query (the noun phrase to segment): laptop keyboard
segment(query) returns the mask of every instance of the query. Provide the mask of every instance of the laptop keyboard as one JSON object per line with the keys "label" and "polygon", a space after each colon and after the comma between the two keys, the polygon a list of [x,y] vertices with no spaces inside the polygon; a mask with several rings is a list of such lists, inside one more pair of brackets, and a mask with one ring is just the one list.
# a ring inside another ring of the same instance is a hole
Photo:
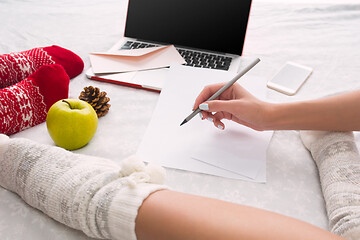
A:
{"label": "laptop keyboard", "polygon": [[[232,60],[232,58],[227,56],[214,54],[210,53],[205,53],[186,49],[176,48],[180,54],[186,61],[186,66],[191,66],[195,67],[215,69],[224,70],[228,70]],[[133,41],[127,41],[121,48],[122,50],[129,49],[135,49],[160,46],[158,45],[139,42]]]}

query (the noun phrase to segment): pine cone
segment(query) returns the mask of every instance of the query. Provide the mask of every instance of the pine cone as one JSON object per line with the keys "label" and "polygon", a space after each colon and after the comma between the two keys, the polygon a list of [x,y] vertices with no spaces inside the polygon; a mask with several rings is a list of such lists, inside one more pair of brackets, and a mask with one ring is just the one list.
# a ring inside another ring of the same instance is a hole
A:
{"label": "pine cone", "polygon": [[99,88],[91,86],[87,87],[85,87],[83,91],[80,94],[79,99],[87,102],[93,107],[96,112],[98,117],[104,116],[109,110],[110,106],[112,106],[108,103],[111,99],[105,95],[108,94],[104,91],[102,92],[101,93]]}

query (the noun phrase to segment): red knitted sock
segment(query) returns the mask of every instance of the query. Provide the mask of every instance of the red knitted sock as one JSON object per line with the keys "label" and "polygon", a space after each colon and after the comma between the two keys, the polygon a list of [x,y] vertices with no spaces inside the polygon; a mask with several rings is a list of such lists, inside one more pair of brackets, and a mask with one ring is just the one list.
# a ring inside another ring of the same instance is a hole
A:
{"label": "red knitted sock", "polygon": [[17,84],[0,90],[0,133],[9,135],[44,122],[48,111],[52,104],[61,99],[68,98],[69,78],[62,66],[57,64],[52,65],[45,65],[41,67],[33,74]]}
{"label": "red knitted sock", "polygon": [[81,58],[74,53],[68,50],[55,45],[52,46],[36,48],[29,50],[21,52],[0,55],[0,88],[8,87],[21,81],[32,74],[42,65],[59,64],[64,67],[65,71],[71,79],[81,73],[84,67],[84,64]]}

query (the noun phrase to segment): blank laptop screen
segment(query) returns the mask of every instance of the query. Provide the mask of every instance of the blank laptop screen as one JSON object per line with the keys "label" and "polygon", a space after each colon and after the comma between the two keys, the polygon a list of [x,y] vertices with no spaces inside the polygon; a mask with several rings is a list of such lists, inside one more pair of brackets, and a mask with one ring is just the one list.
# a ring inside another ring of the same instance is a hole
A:
{"label": "blank laptop screen", "polygon": [[241,55],[242,53],[251,4],[251,0],[129,0],[127,19],[125,30],[125,36],[133,38],[177,45],[214,51]]}

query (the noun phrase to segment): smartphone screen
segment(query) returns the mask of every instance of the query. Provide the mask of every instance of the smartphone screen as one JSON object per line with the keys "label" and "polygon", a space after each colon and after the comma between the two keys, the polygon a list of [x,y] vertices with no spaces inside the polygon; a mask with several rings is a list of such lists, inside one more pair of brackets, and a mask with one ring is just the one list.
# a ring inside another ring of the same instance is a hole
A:
{"label": "smartphone screen", "polygon": [[268,87],[275,90],[288,95],[293,95],[297,93],[297,92],[304,83],[312,73],[312,69],[308,67],[300,65],[296,63],[291,62],[287,62],[281,69],[267,84]]}

